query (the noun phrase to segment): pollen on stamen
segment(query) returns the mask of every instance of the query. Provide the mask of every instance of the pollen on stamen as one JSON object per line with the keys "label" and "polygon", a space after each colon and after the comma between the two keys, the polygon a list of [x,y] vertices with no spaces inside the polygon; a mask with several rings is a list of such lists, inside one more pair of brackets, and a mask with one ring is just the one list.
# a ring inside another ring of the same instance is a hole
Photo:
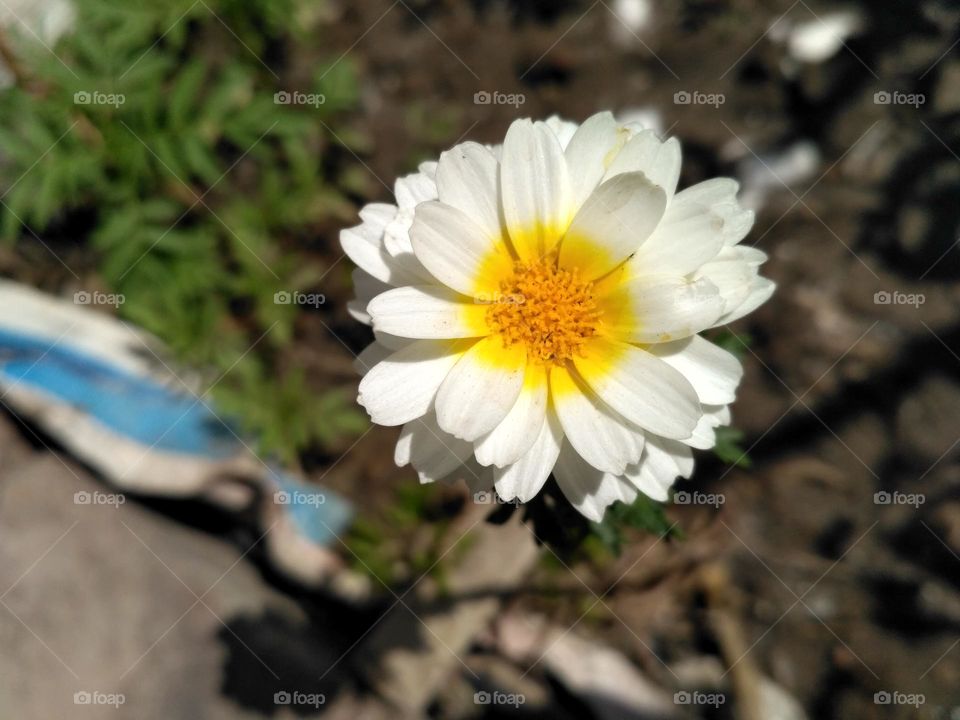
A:
{"label": "pollen on stamen", "polygon": [[522,343],[526,346],[529,359],[547,364],[561,363],[577,355],[583,343],[597,332],[601,314],[592,293],[592,283],[581,281],[578,270],[567,270],[557,267],[556,256],[549,256],[531,264],[516,264],[511,278],[501,283],[499,295],[494,299],[485,316],[491,331],[500,336],[506,346]]}

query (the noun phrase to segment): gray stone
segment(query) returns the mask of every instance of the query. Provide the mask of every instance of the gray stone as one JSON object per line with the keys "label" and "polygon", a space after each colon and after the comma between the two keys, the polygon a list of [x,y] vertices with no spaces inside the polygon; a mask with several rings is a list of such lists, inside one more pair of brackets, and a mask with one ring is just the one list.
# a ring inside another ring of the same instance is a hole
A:
{"label": "gray stone", "polygon": [[[244,561],[239,548],[155,514],[89,477],[83,469],[51,453],[36,455],[4,472],[0,493],[0,642],[0,703],[7,718],[135,718],[142,720],[181,718],[239,719],[264,716],[259,711],[273,706],[273,690],[284,687],[284,669],[250,647],[227,627],[238,618],[270,616],[296,626],[306,621],[296,604],[265,585],[254,567]],[[224,695],[225,666],[248,661],[270,681],[261,685],[269,696],[247,709]],[[286,707],[272,717],[292,717]],[[104,703],[123,697],[118,707]]]}
{"label": "gray stone", "polygon": [[935,376],[926,380],[912,393],[905,398],[898,409],[896,420],[898,443],[899,449],[926,467],[951,454],[955,456],[960,449],[958,441],[960,430],[960,384],[941,376]]}

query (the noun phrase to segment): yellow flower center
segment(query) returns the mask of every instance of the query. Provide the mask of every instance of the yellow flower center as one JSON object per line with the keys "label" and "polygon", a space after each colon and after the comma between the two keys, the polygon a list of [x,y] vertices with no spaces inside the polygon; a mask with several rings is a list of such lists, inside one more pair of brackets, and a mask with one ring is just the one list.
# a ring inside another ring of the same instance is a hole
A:
{"label": "yellow flower center", "polygon": [[581,281],[578,271],[561,269],[557,265],[556,255],[551,255],[530,264],[517,263],[514,267],[512,277],[500,283],[500,294],[494,298],[486,313],[486,321],[492,333],[497,334],[502,338],[505,347],[518,343],[525,343],[529,359],[543,363],[562,363],[577,354],[581,345],[596,333],[599,324],[600,312],[593,294],[593,283]]}

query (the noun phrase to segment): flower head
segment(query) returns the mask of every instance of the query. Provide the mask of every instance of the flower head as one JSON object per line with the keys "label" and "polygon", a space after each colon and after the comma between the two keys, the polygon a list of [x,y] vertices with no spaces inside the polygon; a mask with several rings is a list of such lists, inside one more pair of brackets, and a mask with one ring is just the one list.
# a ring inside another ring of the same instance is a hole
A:
{"label": "flower head", "polygon": [[738,206],[736,181],[716,178],[676,193],[680,170],[680,145],[633,124],[619,125],[610,113],[600,113],[578,125],[552,118],[544,122],[514,121],[501,148],[463,142],[396,183],[396,205],[370,204],[360,211],[362,225],[343,231],[340,243],[356,265],[353,316],[373,325],[376,341],[361,354],[360,402],[378,425],[403,425],[395,454],[398,465],[412,464],[424,483],[462,475],[508,499],[531,500],[552,472],[569,501],[588,518],[599,521],[610,502],[635,500],[638,491],[662,501],[677,477],[689,477],[693,468],[691,448],[712,448],[716,426],[730,422],[729,408],[743,371],[737,358],[696,334],[748,314],[771,296],[775,284],[757,274],[766,256],[759,250],[738,245],[753,224],[753,213]]}

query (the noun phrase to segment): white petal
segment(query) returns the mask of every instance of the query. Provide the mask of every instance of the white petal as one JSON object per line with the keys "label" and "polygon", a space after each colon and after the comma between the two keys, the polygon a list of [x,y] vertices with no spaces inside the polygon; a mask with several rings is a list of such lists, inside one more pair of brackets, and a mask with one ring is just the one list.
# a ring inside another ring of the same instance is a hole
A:
{"label": "white petal", "polygon": [[731,312],[745,301],[751,291],[751,284],[757,275],[757,268],[747,260],[755,260],[756,256],[743,253],[744,248],[738,247],[725,247],[716,258],[705,264],[693,275],[694,279],[706,278],[716,286],[724,302],[724,313]]}
{"label": "white petal", "polygon": [[755,220],[754,210],[744,209],[736,203],[714,206],[714,212],[720,215],[724,221],[723,231],[725,244],[732,247],[744,239],[752,228]]}
{"label": "white petal", "polygon": [[409,273],[419,278],[414,284],[420,284],[424,281],[431,282],[432,278],[429,273],[415,256],[409,233],[413,220],[416,207],[419,203],[437,199],[437,187],[434,179],[422,171],[398,179],[395,184],[395,194],[399,207],[395,215],[386,225],[383,235],[383,246],[395,263]]}
{"label": "white petal", "polygon": [[637,250],[636,254],[628,263],[630,275],[637,276],[652,274],[664,274],[687,275],[715,257],[724,245],[723,218],[713,213],[705,206],[681,201],[678,195],[667,209],[662,220],[647,240]]}
{"label": "white petal", "polygon": [[431,482],[444,477],[457,470],[472,453],[472,445],[456,438],[442,431],[437,424],[434,413],[429,414],[405,424],[401,431],[395,451],[395,462],[399,467],[411,463],[423,482]]}
{"label": "white petal", "polygon": [[708,206],[735,200],[740,184],[732,178],[718,177],[701,182],[687,188],[677,194],[677,200],[682,196],[692,202]]}
{"label": "white petal", "polygon": [[374,329],[374,338],[383,345],[395,351],[402,349],[417,340],[387,333]]}
{"label": "white petal", "polygon": [[649,276],[635,279],[618,287],[613,293],[603,298],[600,304],[605,329],[610,334],[627,341],[642,343],[655,343],[681,339],[713,326],[724,310],[724,304],[717,288],[707,279],[693,281],[680,277],[662,276]]}
{"label": "white petal", "polygon": [[716,417],[719,425],[730,425],[732,416],[729,406],[723,405],[725,406],[703,406],[703,410],[705,414],[709,414]]}
{"label": "white petal", "polygon": [[418,171],[436,184],[436,175],[438,163],[435,161],[424,161],[419,164]]}
{"label": "white petal", "polygon": [[660,502],[666,502],[669,498],[669,489],[675,479],[670,479],[668,483],[665,477],[657,476],[648,465],[641,463],[627,469],[625,476],[637,489],[653,500]]}
{"label": "white petal", "polygon": [[398,208],[394,205],[387,203],[370,203],[361,208],[358,214],[365,225],[367,225],[369,230],[373,232],[382,232],[386,226],[397,214]]}
{"label": "white petal", "polygon": [[652,130],[643,130],[631,139],[615,157],[604,177],[605,180],[626,172],[643,172],[649,180],[663,188],[669,202],[675,193],[680,174],[681,156],[679,143],[674,137],[662,142]]}
{"label": "white petal", "polygon": [[353,366],[356,371],[362,376],[367,374],[372,368],[395,352],[394,350],[380,343],[375,341],[362,350],[358,356],[354,359]]}
{"label": "white petal", "polygon": [[353,270],[352,277],[356,298],[348,302],[347,309],[353,318],[370,326],[371,320],[366,308],[370,301],[378,295],[390,289],[392,287],[375,278],[361,268]]}
{"label": "white petal", "polygon": [[577,131],[578,125],[571,121],[564,120],[557,115],[552,115],[543,122],[555,135],[562,149],[566,148]]}
{"label": "white petal", "polygon": [[499,236],[491,236],[461,210],[437,201],[432,201],[418,205],[410,234],[416,256],[435,278],[449,287],[467,295],[483,294],[492,295],[499,291],[501,280],[508,275],[512,268],[512,262]]}
{"label": "white petal", "polygon": [[347,302],[347,310],[351,317],[360,322],[369,325],[371,322],[370,318],[366,310],[366,302],[354,299]]}
{"label": "white petal", "polygon": [[522,502],[528,502],[538,493],[554,468],[563,440],[563,435],[559,423],[551,412],[547,412],[534,442],[530,449],[516,462],[504,468],[494,468],[495,487],[500,497],[506,500],[518,499]]}
{"label": "white petal", "polygon": [[437,199],[437,182],[422,172],[418,172],[396,179],[394,189],[397,202],[400,209],[414,207],[424,201]]}
{"label": "white petal", "polygon": [[703,405],[704,413],[690,438],[684,439],[682,443],[693,448],[705,450],[713,448],[716,444],[716,427],[730,424],[731,416],[728,406],[719,406]]}
{"label": "white petal", "polygon": [[651,183],[643,173],[624,173],[602,183],[588,198],[573,220],[562,241],[559,258],[559,266],[570,269],[578,268],[583,278],[589,280],[602,276],[625,260],[643,243],[658,224],[666,206],[666,196],[661,188]]}
{"label": "white petal", "polygon": [[418,259],[413,250],[409,233],[414,217],[414,208],[400,210],[395,219],[388,224],[384,234],[383,245],[392,262],[391,264],[401,269],[408,275],[416,279],[403,284],[433,284],[435,280]]}
{"label": "white petal", "polygon": [[684,443],[663,438],[656,438],[653,444],[653,448],[658,448],[669,454],[677,465],[678,473],[681,478],[688,479],[692,476],[695,464],[692,452]]}
{"label": "white petal", "polygon": [[560,488],[568,500],[579,512],[592,521],[601,522],[606,508],[615,501],[632,502],[637,496],[624,481],[616,476],[599,471],[586,463],[569,444],[564,444],[554,470],[554,475]]}
{"label": "white petal", "polygon": [[767,301],[772,295],[776,288],[776,283],[766,278],[757,276],[751,281],[747,298],[730,312],[726,313],[717,321],[716,325],[728,324],[752,312]]}
{"label": "white petal", "polygon": [[403,424],[423,415],[429,410],[437,391],[447,374],[460,358],[466,348],[462,343],[422,340],[414,342],[375,365],[363,378],[359,386],[358,403],[365,408],[374,422],[381,425],[391,426]]}
{"label": "white petal", "polygon": [[600,112],[587,119],[576,131],[564,152],[568,167],[571,186],[571,201],[574,208],[579,209],[601,181],[614,157],[628,140],[628,131],[620,128],[610,112]]}
{"label": "white petal", "polygon": [[627,421],[605,403],[579,379],[562,366],[555,366],[550,373],[551,400],[568,442],[588,463],[599,470],[617,475],[622,474],[628,464],[635,463],[641,458],[644,436],[640,429],[629,425]]}
{"label": "white petal", "polygon": [[505,349],[499,336],[491,336],[478,341],[459,361],[447,375],[437,394],[436,407],[439,424],[446,431],[465,440],[473,441],[494,429],[506,416],[519,396],[523,383],[526,360],[526,350],[522,344],[515,344]]}
{"label": "white petal", "polygon": [[575,366],[589,386],[613,409],[635,424],[653,433],[671,438],[683,439],[691,436],[701,414],[700,405],[694,389],[682,375],[658,358],[634,346],[595,337],[583,346],[583,357],[574,359]]}
{"label": "white petal", "polygon": [[629,467],[625,477],[645,494],[655,500],[666,501],[669,496],[668,491],[678,477],[689,477],[693,470],[693,458],[689,448],[679,442],[649,436],[640,465]]}
{"label": "white petal", "polygon": [[386,251],[383,245],[383,231],[374,229],[371,225],[365,223],[355,227],[341,230],[340,237],[341,246],[346,254],[355,264],[380,281],[394,286],[416,282],[418,277],[401,266]]}
{"label": "white petal", "polygon": [[503,145],[501,168],[501,194],[504,216],[514,249],[522,260],[528,261],[538,259],[552,249],[567,227],[571,218],[570,187],[566,163],[561,147],[554,133],[543,122],[533,123],[525,119],[512,122]]}
{"label": "white petal", "polygon": [[765,262],[769,259],[767,254],[757,248],[748,246],[739,246],[732,249],[739,252],[741,258],[751,267],[757,267]]}
{"label": "white petal", "polygon": [[528,364],[525,374],[523,387],[515,403],[503,421],[498,424],[494,430],[478,439],[475,446],[476,458],[481,465],[495,465],[500,468],[514,463],[527,452],[535,441],[545,416],[548,392],[547,375],[543,366]]}
{"label": "white petal", "polygon": [[490,237],[499,237],[503,235],[499,197],[499,164],[488,148],[473,142],[467,142],[441,154],[437,174],[439,200],[462,211]]}
{"label": "white petal", "polygon": [[752,227],[754,220],[754,211],[742,208],[736,198],[739,183],[729,178],[713,178],[685,189],[676,195],[673,202],[707,206],[713,213],[723,219],[724,244],[730,247],[741,241]]}
{"label": "white petal", "polygon": [[628,505],[632,504],[636,499],[638,495],[638,492],[634,485],[621,476],[614,476],[618,483],[621,496],[621,501]]}
{"label": "white petal", "polygon": [[368,304],[367,308],[376,330],[406,338],[437,339],[479,337],[488,334],[485,320],[487,307],[439,286],[408,286],[393,289],[379,295]]}
{"label": "white petal", "polygon": [[647,350],[683,374],[696,390],[701,403],[707,405],[720,405],[734,402],[737,387],[743,374],[743,369],[737,357],[700,336],[694,336],[687,339],[675,342],[652,345]]}

